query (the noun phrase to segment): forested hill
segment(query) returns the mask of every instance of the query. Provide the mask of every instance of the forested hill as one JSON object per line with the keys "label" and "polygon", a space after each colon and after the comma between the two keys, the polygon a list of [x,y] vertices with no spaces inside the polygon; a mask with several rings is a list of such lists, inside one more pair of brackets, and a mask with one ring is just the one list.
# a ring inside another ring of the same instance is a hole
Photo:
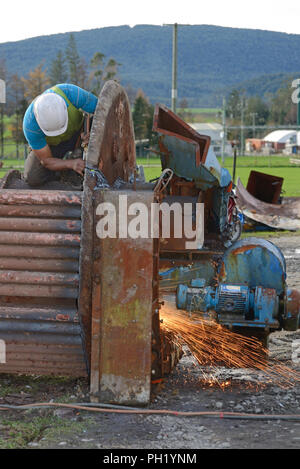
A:
{"label": "forested hill", "polygon": [[[268,31],[228,28],[204,25],[178,27],[178,99],[188,98],[190,105],[220,105],[224,91],[241,84],[253,94],[266,92],[279,86],[286,76],[295,76],[300,69],[300,36]],[[99,51],[121,63],[118,75],[123,86],[129,84],[134,88],[141,88],[153,102],[160,101],[168,104],[171,92],[172,26],[138,25],[132,28],[128,26],[112,27],[81,31],[73,33],[79,53],[88,63],[95,52]],[[48,67],[59,50],[65,50],[69,37],[69,33],[38,37],[20,41],[0,44],[0,58],[5,58],[8,72],[24,76],[42,62]]]}

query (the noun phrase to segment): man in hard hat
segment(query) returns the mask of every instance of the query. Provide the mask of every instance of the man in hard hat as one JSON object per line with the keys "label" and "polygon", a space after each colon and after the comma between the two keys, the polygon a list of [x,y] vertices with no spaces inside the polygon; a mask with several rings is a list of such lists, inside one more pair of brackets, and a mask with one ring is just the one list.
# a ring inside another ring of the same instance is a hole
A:
{"label": "man in hard hat", "polygon": [[24,166],[24,179],[30,186],[39,186],[46,182],[57,178],[57,172],[68,169],[73,170],[82,176],[84,171],[85,164],[82,158],[63,159],[67,152],[73,151],[80,147],[84,116],[83,111],[90,114],[94,113],[97,103],[97,97],[91,93],[75,85],[69,84],[58,84],[38,96],[29,106],[24,116],[23,123],[23,129],[25,137],[31,149]]}

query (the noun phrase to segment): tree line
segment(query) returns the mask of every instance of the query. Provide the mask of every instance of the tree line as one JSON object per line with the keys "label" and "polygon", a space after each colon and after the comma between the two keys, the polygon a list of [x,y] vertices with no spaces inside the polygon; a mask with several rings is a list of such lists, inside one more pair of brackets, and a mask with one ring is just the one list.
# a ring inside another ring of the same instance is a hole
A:
{"label": "tree line", "polygon": [[[264,98],[257,96],[248,97],[243,90],[233,89],[227,98],[226,107],[226,119],[228,125],[241,125],[256,127],[254,126],[275,125],[293,125],[297,124],[297,105],[292,102],[292,94],[294,89],[291,86],[291,81],[287,80],[274,94],[267,93]],[[254,130],[246,130],[245,137],[253,137]],[[228,134],[234,139],[238,131],[232,131]]]}

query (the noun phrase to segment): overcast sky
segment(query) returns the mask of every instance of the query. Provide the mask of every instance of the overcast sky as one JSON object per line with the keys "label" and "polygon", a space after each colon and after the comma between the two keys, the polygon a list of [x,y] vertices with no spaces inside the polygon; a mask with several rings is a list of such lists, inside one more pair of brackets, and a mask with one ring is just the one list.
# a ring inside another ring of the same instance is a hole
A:
{"label": "overcast sky", "polygon": [[209,24],[233,27],[269,30],[300,34],[300,0],[184,0],[88,0],[49,0],[2,0],[1,9],[0,43],[19,40],[36,36],[112,26],[124,25],[149,24],[161,25],[165,23],[198,24]]}

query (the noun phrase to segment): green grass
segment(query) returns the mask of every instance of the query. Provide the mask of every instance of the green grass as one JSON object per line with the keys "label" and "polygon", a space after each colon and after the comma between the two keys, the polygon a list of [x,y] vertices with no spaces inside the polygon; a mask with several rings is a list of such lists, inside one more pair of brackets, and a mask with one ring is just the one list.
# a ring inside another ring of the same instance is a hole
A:
{"label": "green grass", "polygon": [[[300,197],[300,168],[276,168],[260,167],[258,171],[265,173],[275,176],[283,177],[284,179],[282,191],[283,191],[283,196],[288,197]],[[237,168],[236,176],[240,178],[244,186],[246,186],[251,168]]]}
{"label": "green grass", "polygon": [[60,438],[68,439],[72,440],[75,433],[79,434],[94,422],[91,418],[85,419],[85,423],[53,416],[53,410],[49,410],[42,412],[46,415],[40,416],[32,416],[33,412],[29,410],[22,414],[22,417],[17,420],[10,418],[0,420],[0,449],[23,449],[28,448],[28,444],[33,442],[37,443],[43,438],[49,443],[53,442],[58,443]]}
{"label": "green grass", "polygon": [[[300,196],[300,167],[290,164],[288,156],[243,156],[237,158],[236,175],[236,181],[239,176],[244,185],[247,185],[248,178],[251,170],[256,170],[260,172],[282,177],[284,178],[283,189],[283,195],[289,197]],[[138,164],[149,165],[149,167],[145,166],[144,168],[146,179],[149,180],[159,176],[161,171],[160,168],[160,159],[156,157],[151,157],[150,159],[142,158],[138,159]],[[224,167],[228,169],[232,176],[233,170],[233,157],[225,157]],[[218,158],[218,159],[221,164],[221,158]]]}
{"label": "green grass", "polygon": [[280,230],[270,231],[266,230],[268,231],[246,231],[241,234],[242,239],[250,237],[255,237],[267,239],[274,238],[279,238],[282,236],[287,236],[291,237],[295,236],[299,236],[299,231],[295,231],[293,232],[284,230]]}
{"label": "green grass", "polygon": [[13,168],[17,169],[22,172],[24,165],[24,160],[20,158],[21,159],[6,159],[2,160],[3,162],[3,166],[0,170],[0,178],[1,178],[6,174],[9,169]]}
{"label": "green grass", "polygon": [[[236,181],[239,176],[244,185],[246,185],[251,170],[257,170],[261,172],[276,176],[284,177],[283,190],[283,195],[289,197],[295,196],[300,197],[300,168],[289,163],[289,157],[285,156],[243,156],[237,158],[236,175]],[[144,166],[145,176],[147,181],[160,176],[161,172],[161,165],[159,157],[141,158],[137,159],[138,164]],[[0,171],[0,177],[3,177],[9,168],[16,167],[22,171],[24,160],[22,159],[3,159],[4,166]],[[224,167],[227,168],[232,176],[233,162],[233,157],[225,157]],[[218,159],[221,164],[221,158],[218,158]]]}
{"label": "green grass", "polygon": [[[217,113],[222,111],[221,109],[217,108],[184,108],[184,112],[186,112],[194,114],[217,114]],[[177,111],[181,111],[183,110],[179,107],[178,106]]]}

